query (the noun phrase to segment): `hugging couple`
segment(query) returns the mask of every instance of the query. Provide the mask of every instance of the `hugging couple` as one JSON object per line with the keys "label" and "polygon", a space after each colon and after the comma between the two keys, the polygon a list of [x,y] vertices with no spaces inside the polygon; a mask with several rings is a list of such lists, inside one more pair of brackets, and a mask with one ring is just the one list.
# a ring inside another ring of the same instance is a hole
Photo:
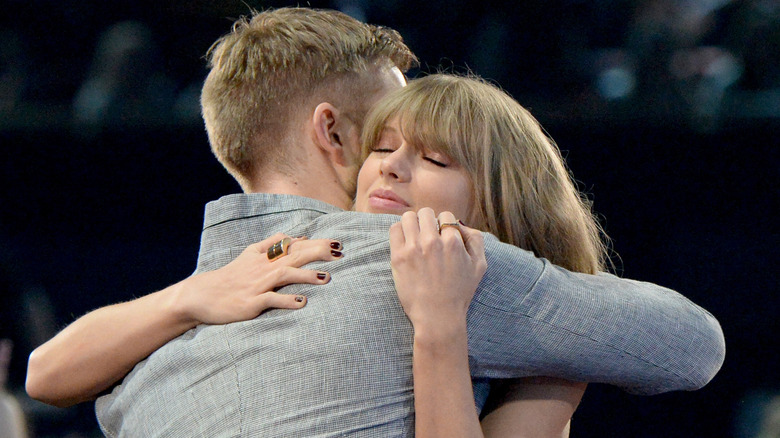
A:
{"label": "hugging couple", "polygon": [[30,355],[26,388],[31,397],[62,407],[96,398],[96,415],[106,436],[376,436],[511,436],[568,437],[571,418],[588,382],[608,383],[638,394],[699,389],[718,372],[726,353],[722,330],[714,316],[668,288],[609,275],[604,238],[586,200],[573,183],[558,149],[531,114],[499,88],[473,76],[434,74],[407,82],[404,74],[417,60],[396,31],[359,22],[336,11],[283,7],[242,18],[209,50],[209,74],[202,89],[202,110],[212,151],[245,191],[207,203],[196,274],[161,291],[85,314]]}

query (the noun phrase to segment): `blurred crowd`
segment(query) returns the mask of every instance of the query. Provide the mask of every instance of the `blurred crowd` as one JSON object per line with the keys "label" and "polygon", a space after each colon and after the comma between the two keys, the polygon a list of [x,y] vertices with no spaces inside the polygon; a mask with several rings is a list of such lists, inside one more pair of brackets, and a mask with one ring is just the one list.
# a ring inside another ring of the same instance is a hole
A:
{"label": "blurred crowd", "polygon": [[[706,128],[724,115],[753,118],[780,117],[780,0],[618,0],[523,2],[522,6],[442,0],[421,3],[414,1],[337,0],[313,5],[340,9],[359,18],[398,28],[421,57],[424,70],[450,62],[456,68],[465,66],[498,82],[513,94],[539,96],[539,100],[581,102],[588,108],[619,102],[641,103],[641,112],[627,117],[684,117]],[[204,34],[197,26],[247,12],[242,2],[230,8],[210,6],[202,1],[190,9],[141,6],[124,14],[114,12],[117,22],[101,21],[108,13],[88,14],[81,10],[98,5],[78,6],[75,11],[45,1],[46,10],[53,11],[60,23],[51,18],[49,29],[36,29],[28,20],[16,21],[10,13],[0,25],[0,112],[6,114],[27,108],[24,103],[50,104],[68,102],[68,119],[83,127],[95,127],[104,124],[189,123],[198,121],[198,91],[203,72],[202,59],[190,53],[186,63],[178,59],[188,36]],[[58,31],[83,32],[94,36],[88,41],[70,34],[58,35]],[[252,7],[280,6],[279,2],[262,2]],[[33,17],[47,11],[27,11]]]}

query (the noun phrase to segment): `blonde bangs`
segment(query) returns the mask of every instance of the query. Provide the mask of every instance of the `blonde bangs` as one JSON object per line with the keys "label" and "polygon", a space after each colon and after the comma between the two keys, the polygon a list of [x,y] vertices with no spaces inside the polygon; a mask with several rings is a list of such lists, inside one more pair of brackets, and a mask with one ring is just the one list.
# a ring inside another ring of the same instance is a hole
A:
{"label": "blonde bangs", "polygon": [[405,87],[392,93],[381,100],[368,115],[362,137],[364,159],[377,144],[386,125],[396,119],[403,138],[416,149],[443,154],[466,168],[472,176],[475,157],[468,153],[473,139],[466,138],[473,130],[463,124],[472,124],[472,118],[464,110],[459,93],[454,93],[457,83],[446,81],[446,77],[436,77],[441,80],[434,84],[429,81],[413,80]]}

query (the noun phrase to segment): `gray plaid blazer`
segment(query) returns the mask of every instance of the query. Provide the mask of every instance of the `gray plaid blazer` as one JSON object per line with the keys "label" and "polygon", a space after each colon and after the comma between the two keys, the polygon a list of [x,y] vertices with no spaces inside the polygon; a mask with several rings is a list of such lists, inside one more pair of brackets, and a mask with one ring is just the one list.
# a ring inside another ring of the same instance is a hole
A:
{"label": "gray plaid blazer", "polygon": [[[253,320],[219,326],[200,325],[168,343],[137,365],[111,393],[96,400],[96,413],[103,432],[109,437],[326,437],[345,436],[374,437],[413,436],[412,329],[396,296],[390,271],[387,229],[399,217],[345,212],[319,201],[292,196],[260,194],[226,196],[207,205],[197,272],[216,269],[230,262],[248,245],[281,231],[290,235],[337,239],[343,242],[345,258],[329,263],[313,263],[310,268],[330,271],[333,280],[325,285],[291,285],[280,292],[306,295],[310,300],[303,310],[269,310]],[[723,361],[725,347],[721,327],[711,315],[676,292],[648,283],[622,279],[607,274],[591,275],[572,273],[486,235],[488,269],[469,310],[469,353],[478,409],[484,405],[488,379],[545,375],[581,381],[610,383],[636,393],[647,394],[700,388],[714,376]]]}

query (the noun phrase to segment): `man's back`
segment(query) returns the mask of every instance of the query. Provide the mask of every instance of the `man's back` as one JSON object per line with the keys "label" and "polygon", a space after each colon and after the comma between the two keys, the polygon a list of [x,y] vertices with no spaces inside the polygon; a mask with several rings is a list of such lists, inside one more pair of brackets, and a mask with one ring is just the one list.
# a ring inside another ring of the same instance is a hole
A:
{"label": "man's back", "polygon": [[[318,201],[290,195],[231,195],[208,205],[197,271],[216,269],[233,260],[245,247],[276,232],[340,240],[344,246],[344,259],[309,266],[332,273],[327,285],[291,285],[282,292],[309,296],[307,307],[299,310],[271,310],[253,320],[221,326],[200,326],[171,341],[139,364],[112,393],[95,403],[99,421],[107,436],[413,436],[412,331],[395,293],[389,263],[387,229],[399,217],[344,212]],[[469,311],[469,352],[472,375],[481,379],[474,391],[478,408],[485,402],[485,378],[549,375],[573,380],[612,383],[636,392],[648,394],[701,387],[712,377],[723,361],[723,334],[714,318],[678,294],[655,285],[607,276],[570,273],[528,253],[489,238],[486,242],[488,269]]]}
{"label": "man's back", "polygon": [[[347,225],[338,215],[321,216],[326,212],[339,211],[333,207],[324,212],[305,211],[291,214],[282,207],[270,214],[256,215],[248,212],[242,220],[227,220],[205,230],[197,271],[213,270],[228,263],[248,244],[280,231],[290,234],[339,239],[344,245],[345,258],[316,267],[332,273],[332,282],[322,286],[292,285],[283,292],[309,296],[308,305],[301,310],[270,310],[253,320],[220,326],[200,326],[171,341],[140,364],[113,393],[97,400],[97,415],[106,435],[149,436],[364,436],[413,436],[413,387],[411,367],[412,330],[396,296],[388,270],[389,249],[386,232],[377,231],[375,220],[361,231],[358,214]],[[328,231],[328,237],[314,230],[314,226]],[[396,218],[386,217],[388,227]]]}

